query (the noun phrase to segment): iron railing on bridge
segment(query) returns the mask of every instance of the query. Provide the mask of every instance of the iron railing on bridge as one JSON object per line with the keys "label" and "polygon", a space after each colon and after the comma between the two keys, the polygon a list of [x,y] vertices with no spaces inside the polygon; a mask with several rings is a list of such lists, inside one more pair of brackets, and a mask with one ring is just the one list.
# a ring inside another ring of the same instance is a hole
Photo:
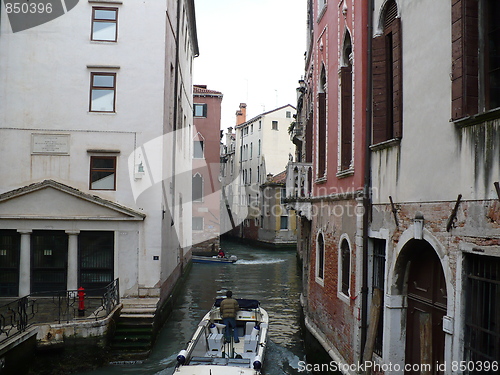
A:
{"label": "iron railing on bridge", "polygon": [[43,323],[66,323],[73,321],[93,319],[98,320],[104,318],[109,315],[114,308],[120,303],[119,296],[119,280],[116,279],[103,288],[91,289],[86,289],[84,298],[85,308],[83,316],[79,312],[79,305],[78,290],[69,290],[46,292],[36,292],[18,299],[13,300],[0,306],[0,343],[4,342],[12,337],[25,331],[32,325]]}

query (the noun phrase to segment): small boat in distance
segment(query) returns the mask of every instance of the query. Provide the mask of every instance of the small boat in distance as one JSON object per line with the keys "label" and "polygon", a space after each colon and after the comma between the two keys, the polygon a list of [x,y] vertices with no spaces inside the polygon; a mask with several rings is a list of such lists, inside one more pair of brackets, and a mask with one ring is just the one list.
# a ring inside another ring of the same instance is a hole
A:
{"label": "small boat in distance", "polygon": [[234,255],[227,257],[211,256],[207,256],[193,255],[191,260],[195,263],[233,263],[237,261],[237,257]]}
{"label": "small boat in distance", "polygon": [[240,308],[236,317],[237,331],[240,339],[237,344],[232,337],[230,342],[225,342],[223,333],[225,328],[220,315],[220,304],[223,299],[217,299],[212,308],[203,318],[199,324],[192,338],[188,343],[187,348],[180,351],[177,357],[177,363],[174,375],[257,375],[261,374],[262,367],[267,341],[269,318],[267,312],[262,308],[257,300],[237,299]]}

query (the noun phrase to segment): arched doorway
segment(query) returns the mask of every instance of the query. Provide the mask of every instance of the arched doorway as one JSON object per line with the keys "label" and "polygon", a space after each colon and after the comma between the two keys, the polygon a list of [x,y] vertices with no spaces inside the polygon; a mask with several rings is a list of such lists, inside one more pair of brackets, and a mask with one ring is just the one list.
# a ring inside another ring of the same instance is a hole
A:
{"label": "arched doorway", "polygon": [[[435,364],[444,362],[444,356],[445,334],[443,330],[443,318],[446,314],[447,302],[446,284],[443,270],[439,258],[431,245],[426,241],[413,239],[406,244],[403,249],[408,256],[407,281],[407,298],[408,304],[407,308],[406,341],[405,360],[406,364],[418,365],[424,363],[429,363],[433,365],[431,374],[438,374]],[[420,374],[416,368],[404,374]]]}

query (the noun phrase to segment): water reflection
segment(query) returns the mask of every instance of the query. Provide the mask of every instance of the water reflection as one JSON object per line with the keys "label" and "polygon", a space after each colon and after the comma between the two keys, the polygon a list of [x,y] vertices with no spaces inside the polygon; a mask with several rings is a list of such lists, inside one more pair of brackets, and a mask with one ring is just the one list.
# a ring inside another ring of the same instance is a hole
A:
{"label": "water reflection", "polygon": [[305,355],[300,324],[300,307],[299,300],[301,281],[294,250],[275,250],[258,248],[237,242],[224,241],[222,245],[225,253],[239,257],[235,264],[193,264],[191,271],[184,281],[174,310],[159,334],[157,341],[150,357],[142,363],[130,365],[114,365],[88,373],[86,375],[111,374],[173,374],[177,352],[182,349],[190,338],[202,317],[211,307],[215,298],[225,295],[226,290],[231,289],[235,298],[258,299],[270,315],[269,343],[264,368],[265,373],[269,375],[291,375],[306,374],[299,371],[299,361],[305,360]]}

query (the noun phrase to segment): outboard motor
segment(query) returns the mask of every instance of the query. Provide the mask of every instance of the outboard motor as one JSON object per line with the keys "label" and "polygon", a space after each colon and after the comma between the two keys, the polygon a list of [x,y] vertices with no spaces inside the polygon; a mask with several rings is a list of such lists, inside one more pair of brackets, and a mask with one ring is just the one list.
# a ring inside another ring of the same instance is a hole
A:
{"label": "outboard motor", "polygon": [[186,361],[187,352],[186,350],[182,350],[178,353],[177,358],[177,366],[179,366],[183,365]]}

